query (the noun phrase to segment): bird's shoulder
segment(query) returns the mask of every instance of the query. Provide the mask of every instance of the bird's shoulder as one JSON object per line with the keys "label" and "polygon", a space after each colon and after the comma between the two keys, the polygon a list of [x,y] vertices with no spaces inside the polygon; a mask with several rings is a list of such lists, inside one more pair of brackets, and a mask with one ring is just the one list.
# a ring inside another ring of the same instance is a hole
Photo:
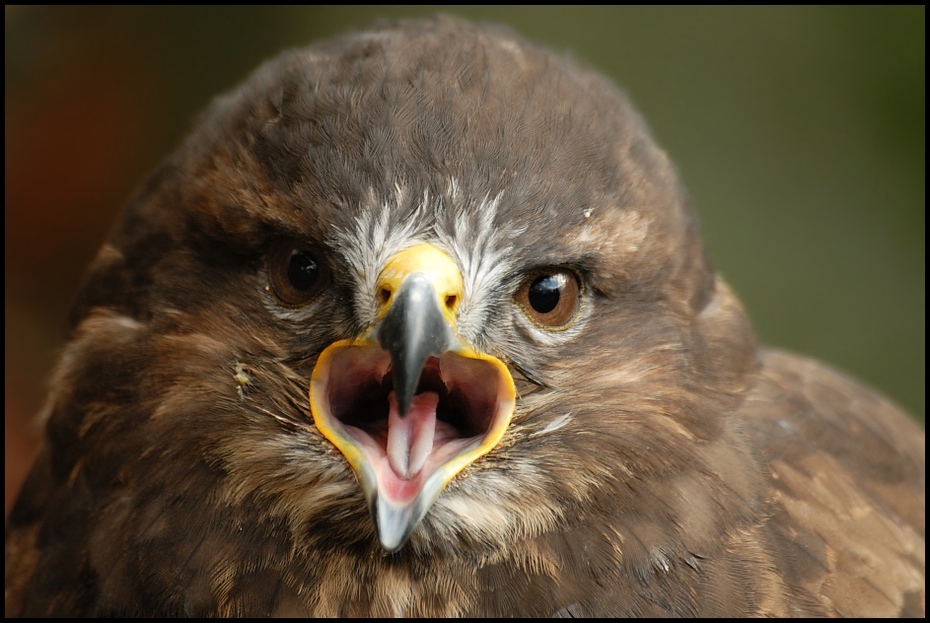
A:
{"label": "bird's shoulder", "polygon": [[763,350],[757,380],[739,409],[749,440],[770,483],[768,498],[772,514],[767,522],[791,602],[801,611],[860,616],[922,615],[924,608],[924,559],[925,439],[920,427],[899,408],[878,393],[816,361],[776,350]]}

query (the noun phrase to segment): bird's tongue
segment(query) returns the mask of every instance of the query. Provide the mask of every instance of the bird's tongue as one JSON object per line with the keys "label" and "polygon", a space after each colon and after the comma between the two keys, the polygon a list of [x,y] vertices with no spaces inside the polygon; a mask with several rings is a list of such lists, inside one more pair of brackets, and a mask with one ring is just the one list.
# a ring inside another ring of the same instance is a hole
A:
{"label": "bird's tongue", "polygon": [[437,422],[436,412],[439,398],[436,392],[425,392],[414,396],[409,411],[405,416],[401,416],[398,409],[395,393],[392,391],[389,395],[389,412],[387,440],[387,457],[392,469],[399,478],[409,479],[418,475],[432,452]]}

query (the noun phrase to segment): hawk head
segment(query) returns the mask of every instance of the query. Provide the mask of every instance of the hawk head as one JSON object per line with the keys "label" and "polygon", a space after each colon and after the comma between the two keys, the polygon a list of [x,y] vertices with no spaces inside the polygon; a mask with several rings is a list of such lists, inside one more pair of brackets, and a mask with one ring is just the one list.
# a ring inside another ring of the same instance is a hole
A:
{"label": "hawk head", "polygon": [[541,534],[629,478],[644,482],[696,460],[677,449],[683,436],[702,439],[721,434],[712,412],[736,390],[753,359],[753,341],[738,307],[715,278],[700,244],[693,216],[671,165],[623,94],[600,77],[503,32],[441,19],[384,28],[283,55],[264,66],[240,89],[216,101],[177,154],[160,169],[129,209],[93,267],[75,316],[78,330],[103,347],[112,348],[96,331],[116,331],[145,370],[127,390],[151,407],[138,415],[139,442],[168,444],[140,461],[148,480],[177,480],[170,454],[199,457],[231,504],[253,503],[283,520],[314,548],[336,539],[397,551],[410,537],[413,550],[456,549],[464,542],[495,550],[515,535]]}
{"label": "hawk head", "polygon": [[63,356],[47,411],[49,441],[13,517],[20,525],[37,518],[68,535],[34,562],[33,575],[50,595],[59,568],[89,579],[66,598],[95,612],[233,613],[472,613],[486,599],[489,613],[552,612],[579,602],[591,586],[627,586],[626,605],[641,612],[664,601],[696,612],[695,593],[668,573],[676,565],[696,575],[711,551],[743,552],[706,578],[745,577],[748,566],[763,560],[756,532],[764,523],[765,483],[741,421],[731,417],[760,365],[754,337],[739,305],[705,257],[691,208],[670,163],[624,95],[601,77],[499,29],[440,18],[392,24],[284,54],[261,67],[244,85],[214,102],[182,147],[159,168],[129,205],[93,264],[72,316],[73,338]]}

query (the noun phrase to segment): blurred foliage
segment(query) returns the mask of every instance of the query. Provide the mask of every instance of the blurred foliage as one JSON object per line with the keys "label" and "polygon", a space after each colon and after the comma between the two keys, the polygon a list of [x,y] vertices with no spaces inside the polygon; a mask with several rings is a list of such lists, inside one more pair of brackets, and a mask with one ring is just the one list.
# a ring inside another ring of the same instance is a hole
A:
{"label": "blurred foliage", "polygon": [[37,412],[62,334],[63,321],[82,274],[118,210],[145,176],[187,132],[201,107],[275,52],[350,29],[364,28],[380,17],[417,16],[441,11],[479,20],[506,23],[523,35],[606,72],[628,91],[677,165],[697,207],[710,256],[743,300],[764,342],[821,358],[883,390],[922,421],[924,416],[925,312],[924,209],[925,7],[662,8],[508,7],[32,8],[6,7],[6,361],[7,447],[24,436],[20,425],[10,435],[10,421],[19,422]]}

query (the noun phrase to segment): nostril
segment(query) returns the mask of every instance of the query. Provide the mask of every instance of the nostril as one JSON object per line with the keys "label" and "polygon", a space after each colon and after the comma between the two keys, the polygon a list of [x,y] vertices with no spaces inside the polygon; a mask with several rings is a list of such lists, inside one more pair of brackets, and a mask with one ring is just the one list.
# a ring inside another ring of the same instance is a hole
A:
{"label": "nostril", "polygon": [[385,287],[382,287],[379,291],[378,296],[380,304],[384,305],[388,303],[391,297],[391,290]]}

